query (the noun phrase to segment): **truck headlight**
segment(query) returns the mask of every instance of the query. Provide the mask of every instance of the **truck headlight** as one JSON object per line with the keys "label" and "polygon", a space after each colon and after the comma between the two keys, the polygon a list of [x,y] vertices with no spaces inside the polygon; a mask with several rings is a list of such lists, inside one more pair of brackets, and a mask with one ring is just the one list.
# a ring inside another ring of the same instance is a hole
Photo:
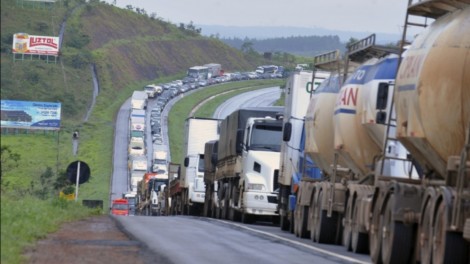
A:
{"label": "truck headlight", "polygon": [[247,184],[247,190],[263,191],[267,190],[266,189],[265,185],[263,184]]}

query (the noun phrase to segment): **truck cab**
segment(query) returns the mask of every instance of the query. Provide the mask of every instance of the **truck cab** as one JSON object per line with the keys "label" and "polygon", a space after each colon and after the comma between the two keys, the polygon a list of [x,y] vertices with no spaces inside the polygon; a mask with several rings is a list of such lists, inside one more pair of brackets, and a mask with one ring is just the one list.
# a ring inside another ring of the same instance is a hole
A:
{"label": "truck cab", "polygon": [[187,175],[195,176],[194,178],[190,177],[188,179],[189,183],[188,194],[189,200],[192,202],[204,203],[205,197],[204,171],[204,154],[197,154],[195,155],[191,155],[186,157],[184,162],[185,168],[186,166]]}
{"label": "truck cab", "polygon": [[242,201],[244,208],[242,208],[243,213],[257,215],[277,215],[277,196],[280,152],[280,146],[282,138],[282,120],[267,117],[265,118],[249,118],[245,130],[243,143],[241,147],[242,149],[242,171],[241,180],[239,183],[239,190],[243,190]]}
{"label": "truck cab", "polygon": [[129,214],[129,204],[128,200],[124,199],[116,199],[112,201],[111,214],[114,215],[119,215],[128,216]]}

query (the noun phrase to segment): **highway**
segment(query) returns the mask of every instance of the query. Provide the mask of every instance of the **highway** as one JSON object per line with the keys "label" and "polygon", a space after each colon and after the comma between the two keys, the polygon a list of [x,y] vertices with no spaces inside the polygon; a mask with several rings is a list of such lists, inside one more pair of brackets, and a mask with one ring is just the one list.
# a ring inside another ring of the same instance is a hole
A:
{"label": "highway", "polygon": [[[290,233],[282,230],[270,223],[260,222],[253,224],[245,224],[223,220],[190,216],[163,216],[159,217],[143,216],[132,216],[128,217],[115,217],[128,233],[155,253],[155,261],[159,263],[182,263],[268,263],[272,264],[299,263],[370,263],[369,255],[361,255],[347,252],[343,246],[313,243],[310,239],[301,239]],[[121,196],[122,192],[126,192],[128,184],[127,167],[128,124],[130,99],[122,107],[117,116],[116,124],[114,164],[111,199]],[[281,96],[279,87],[274,87],[245,93],[238,95],[219,106],[214,115],[215,118],[223,118],[230,113],[240,107],[267,106],[271,105]],[[179,99],[175,98],[169,102],[162,114],[163,122],[161,127],[166,128],[166,120],[170,106]],[[164,135],[164,143],[169,141]],[[148,108],[152,107],[151,100]]]}

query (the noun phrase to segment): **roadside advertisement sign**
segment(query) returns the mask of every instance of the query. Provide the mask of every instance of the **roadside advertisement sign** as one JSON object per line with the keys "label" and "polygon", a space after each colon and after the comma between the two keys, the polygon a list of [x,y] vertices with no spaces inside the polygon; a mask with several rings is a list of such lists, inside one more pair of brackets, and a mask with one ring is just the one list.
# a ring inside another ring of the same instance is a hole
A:
{"label": "roadside advertisement sign", "polygon": [[16,54],[22,54],[45,55],[58,56],[59,52],[59,37],[44,36],[40,36],[30,35],[26,33],[17,33],[13,35],[13,45],[12,52]]}
{"label": "roadside advertisement sign", "polygon": [[14,128],[33,129],[56,130],[60,130],[61,108],[61,103],[51,102],[16,101],[14,100],[1,100],[1,128]]}

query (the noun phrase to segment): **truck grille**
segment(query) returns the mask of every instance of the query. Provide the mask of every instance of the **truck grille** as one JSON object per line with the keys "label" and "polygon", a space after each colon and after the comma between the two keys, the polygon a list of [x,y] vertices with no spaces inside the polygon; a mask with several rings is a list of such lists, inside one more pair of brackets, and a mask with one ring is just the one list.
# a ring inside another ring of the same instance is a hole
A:
{"label": "truck grille", "polygon": [[278,197],[276,196],[267,196],[268,203],[273,203],[277,204],[278,202]]}

